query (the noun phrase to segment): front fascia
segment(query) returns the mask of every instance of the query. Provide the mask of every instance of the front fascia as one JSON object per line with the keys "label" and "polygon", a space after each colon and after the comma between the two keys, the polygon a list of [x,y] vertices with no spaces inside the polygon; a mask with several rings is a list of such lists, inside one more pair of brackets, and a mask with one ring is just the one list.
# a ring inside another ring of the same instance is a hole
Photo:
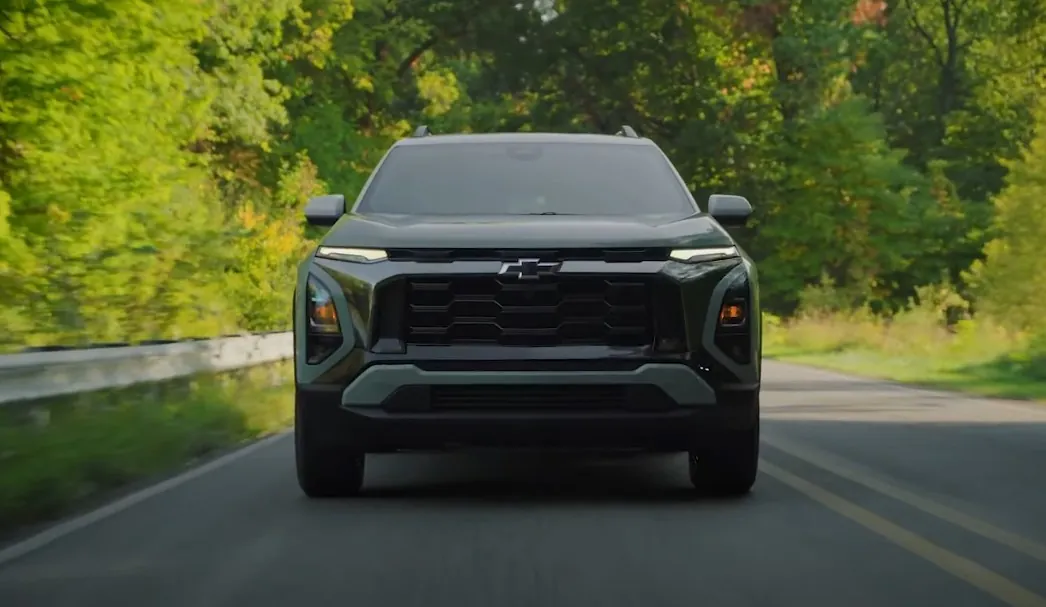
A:
{"label": "front fascia", "polygon": [[758,353],[759,335],[757,288],[753,266],[747,257],[693,265],[674,261],[651,261],[616,263],[597,261],[563,261],[559,274],[645,275],[676,283],[679,288],[684,314],[689,353],[685,355],[658,355],[649,348],[620,348],[605,346],[517,347],[489,345],[441,347],[394,344],[390,347],[374,348],[376,318],[379,314],[374,295],[386,283],[409,276],[444,275],[494,275],[501,269],[501,261],[458,261],[443,263],[404,261],[385,261],[373,263],[355,263],[310,257],[299,269],[295,326],[297,351],[304,352],[306,280],[310,274],[332,291],[344,338],[343,346],[319,364],[307,364],[302,356],[295,357],[299,383],[345,386],[369,366],[377,364],[404,364],[416,361],[451,362],[466,360],[525,364],[535,361],[600,361],[621,362],[624,368],[630,360],[648,363],[686,363],[707,373],[714,384],[757,384],[759,380],[759,355],[754,355],[751,364],[741,365],[733,361],[714,344],[714,331],[719,309],[728,291],[739,277],[743,277],[751,301],[753,353]]}

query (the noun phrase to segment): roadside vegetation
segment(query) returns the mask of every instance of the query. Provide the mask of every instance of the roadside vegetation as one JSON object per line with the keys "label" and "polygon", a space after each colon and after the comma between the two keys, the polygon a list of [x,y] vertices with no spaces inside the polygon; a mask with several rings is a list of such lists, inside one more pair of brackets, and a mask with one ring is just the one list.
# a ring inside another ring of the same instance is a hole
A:
{"label": "roadside vegetation", "polygon": [[[0,12],[0,348],[179,337],[288,327],[293,268],[311,243],[300,212],[309,196],[326,191],[354,196],[387,145],[423,122],[436,131],[550,130],[612,133],[627,123],[664,147],[700,199],[713,192],[737,192],[751,198],[758,214],[742,241],[761,264],[763,306],[783,318],[802,317],[801,325],[852,322],[862,336],[908,306],[922,287],[949,290],[961,300],[938,315],[922,313],[922,336],[953,330],[961,317],[979,327],[990,321],[1040,343],[1046,272],[1037,261],[1046,226],[1046,93],[1046,5],[1036,0],[905,0],[889,3],[878,0],[620,0],[615,2],[467,0],[169,0],[159,4],[132,0],[15,0]],[[829,309],[801,309],[802,294],[819,285],[835,293]],[[867,346],[892,340],[886,332]]]}
{"label": "roadside vegetation", "polygon": [[[1041,395],[1046,379],[1046,266],[1039,263],[1046,226],[1046,4],[1037,0],[788,0],[535,0],[271,0],[13,0],[0,7],[0,352],[35,346],[118,342],[287,329],[295,266],[317,236],[302,224],[302,206],[311,195],[334,191],[353,198],[386,147],[422,122],[435,131],[555,131],[612,133],[625,123],[655,140],[672,158],[700,201],[713,192],[745,194],[757,209],[752,227],[737,235],[760,263],[763,307],[772,315],[767,355],[913,381],[931,381],[996,393]],[[132,396],[84,395],[99,406],[56,414],[45,430],[6,425],[0,440],[0,514],[50,512],[88,487],[105,486],[285,422],[284,409],[260,426],[243,421],[243,407],[268,406],[203,389],[160,403]]]}
{"label": "roadside vegetation", "polygon": [[1017,159],[1003,163],[1007,171],[1002,190],[992,197],[992,218],[984,232],[986,243],[980,256],[966,269],[959,268],[956,286],[948,280],[916,287],[914,295],[903,305],[883,309],[886,302],[858,295],[848,286],[839,287],[828,277],[801,290],[797,309],[789,319],[768,318],[768,341],[764,350],[768,356],[884,378],[962,390],[986,395],[1046,400],[1046,267],[1040,263],[1042,243],[1046,242],[1046,114],[1039,110],[1034,137]]}
{"label": "roadside vegetation", "polygon": [[887,318],[864,311],[806,311],[786,320],[772,314],[764,318],[764,355],[770,358],[884,379],[993,397],[1046,400],[1046,357],[1031,335],[1007,329],[990,318],[964,319],[950,325],[941,321],[944,315],[931,305],[917,304]]}
{"label": "roadside vegetation", "polygon": [[236,372],[202,376],[19,404],[0,408],[0,538],[18,528],[68,513],[70,509],[139,480],[169,474],[212,453],[287,428],[293,417],[292,370],[289,362],[256,367]]}

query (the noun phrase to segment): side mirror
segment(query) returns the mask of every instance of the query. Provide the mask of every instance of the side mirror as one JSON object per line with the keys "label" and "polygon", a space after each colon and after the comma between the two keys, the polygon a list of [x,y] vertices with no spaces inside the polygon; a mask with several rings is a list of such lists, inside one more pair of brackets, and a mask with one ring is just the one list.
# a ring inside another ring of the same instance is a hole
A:
{"label": "side mirror", "polygon": [[345,199],[344,195],[338,194],[331,194],[312,198],[307,203],[305,209],[306,220],[310,225],[327,227],[332,226],[345,214]]}
{"label": "side mirror", "polygon": [[748,200],[744,196],[715,194],[708,198],[708,213],[718,222],[724,226],[744,226],[754,210]]}

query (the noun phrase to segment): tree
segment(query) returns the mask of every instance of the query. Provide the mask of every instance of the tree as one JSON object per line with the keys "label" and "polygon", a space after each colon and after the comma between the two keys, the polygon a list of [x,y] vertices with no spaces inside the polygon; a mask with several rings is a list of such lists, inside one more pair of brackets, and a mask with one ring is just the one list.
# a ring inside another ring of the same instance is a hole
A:
{"label": "tree", "polygon": [[970,273],[979,294],[978,308],[1009,327],[1046,334],[1046,269],[1040,262],[1043,244],[1046,240],[1046,104],[1040,104],[1036,122],[1037,130],[1036,135],[1020,159],[1006,164],[1009,171],[1004,189],[994,200],[995,213],[994,228],[997,235],[985,246],[985,260],[975,264]]}

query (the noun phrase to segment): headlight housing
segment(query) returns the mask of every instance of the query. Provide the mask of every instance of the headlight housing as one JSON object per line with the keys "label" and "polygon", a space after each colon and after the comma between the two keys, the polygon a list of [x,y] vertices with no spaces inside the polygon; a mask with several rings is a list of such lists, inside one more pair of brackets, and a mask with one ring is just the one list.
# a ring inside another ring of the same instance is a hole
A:
{"label": "headlight housing", "polygon": [[699,263],[736,258],[741,255],[735,246],[728,246],[726,247],[700,248],[690,249],[678,249],[670,251],[670,258],[679,261],[690,263]]}
{"label": "headlight housing", "polygon": [[357,248],[345,247],[330,247],[320,246],[317,251],[317,257],[328,259],[358,263],[373,263],[383,261],[388,258],[386,251],[378,249]]}
{"label": "headlight housing", "polygon": [[338,313],[331,292],[317,277],[310,275],[306,282],[305,313],[305,355],[307,364],[318,364],[329,358],[344,342]]}
{"label": "headlight housing", "polygon": [[752,339],[752,331],[758,327],[753,328],[753,322],[756,321],[757,302],[753,301],[748,275],[744,274],[739,276],[729,285],[719,310],[714,340],[717,347],[733,361],[742,365],[751,364],[754,355]]}

